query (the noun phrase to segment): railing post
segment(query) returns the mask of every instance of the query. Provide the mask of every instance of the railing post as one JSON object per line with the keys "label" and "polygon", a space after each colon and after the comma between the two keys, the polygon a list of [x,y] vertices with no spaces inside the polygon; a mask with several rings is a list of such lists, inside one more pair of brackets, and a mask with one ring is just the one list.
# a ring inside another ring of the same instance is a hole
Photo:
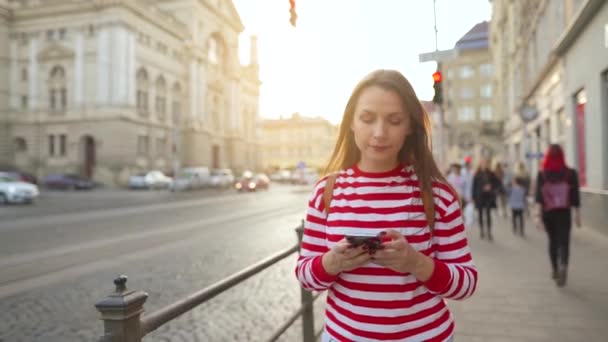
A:
{"label": "railing post", "polygon": [[[314,308],[313,297],[312,292],[305,289],[302,287],[300,288],[301,294],[301,303],[304,309],[302,313],[302,326],[303,342],[315,342],[314,317]],[[301,245],[301,241],[302,243],[304,224],[304,219],[301,224],[296,230],[298,236],[298,240]]]}
{"label": "railing post", "polygon": [[122,275],[114,280],[115,287],[115,291],[94,305],[101,314],[101,318],[104,322],[104,334],[99,340],[99,342],[141,342],[142,334],[140,327],[140,315],[144,310],[143,305],[148,297],[147,293],[140,291],[129,291],[126,286],[127,276]]}

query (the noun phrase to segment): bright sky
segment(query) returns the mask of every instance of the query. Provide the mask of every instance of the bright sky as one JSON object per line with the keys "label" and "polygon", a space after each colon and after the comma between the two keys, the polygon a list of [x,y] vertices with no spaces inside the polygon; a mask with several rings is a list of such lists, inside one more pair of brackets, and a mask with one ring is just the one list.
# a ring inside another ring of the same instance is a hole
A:
{"label": "bright sky", "polygon": [[[258,36],[261,87],[260,96],[260,115],[266,118],[276,118],[298,112],[306,116],[322,116],[334,123],[339,123],[347,100],[357,82],[368,73],[379,68],[400,70],[413,85],[420,99],[429,100],[433,95],[431,76],[436,67],[434,62],[419,63],[419,53],[435,51],[435,44],[432,0],[295,0],[298,17],[296,29],[289,24],[289,0],[233,0],[246,28],[240,39],[241,63],[249,63],[249,37],[252,33]],[[488,0],[436,0],[439,50],[451,49],[457,40],[477,23],[490,18],[491,6]]]}

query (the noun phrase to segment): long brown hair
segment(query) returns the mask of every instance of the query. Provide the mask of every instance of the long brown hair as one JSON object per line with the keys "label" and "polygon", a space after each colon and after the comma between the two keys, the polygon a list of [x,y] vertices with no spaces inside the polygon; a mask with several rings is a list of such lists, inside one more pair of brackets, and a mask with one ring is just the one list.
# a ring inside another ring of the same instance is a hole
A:
{"label": "long brown hair", "polygon": [[369,87],[377,86],[389,91],[393,91],[398,94],[402,102],[403,108],[410,117],[410,133],[407,137],[398,155],[399,161],[408,164],[412,164],[419,181],[425,213],[429,227],[433,230],[435,211],[433,199],[432,182],[434,180],[443,182],[455,194],[454,190],[449,185],[434,160],[431,149],[431,124],[429,116],[421,104],[408,80],[399,72],[395,70],[376,70],[365,77],[354,89],[346,105],[336,144],[330,160],[325,170],[327,174],[351,167],[360,160],[360,152],[356,145],[351,128],[357,103],[362,92]]}

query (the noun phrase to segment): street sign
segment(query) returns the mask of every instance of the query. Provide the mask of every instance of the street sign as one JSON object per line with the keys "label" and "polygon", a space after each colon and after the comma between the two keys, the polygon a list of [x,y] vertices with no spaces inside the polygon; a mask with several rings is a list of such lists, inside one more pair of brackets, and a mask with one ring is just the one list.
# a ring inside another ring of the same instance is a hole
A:
{"label": "street sign", "polygon": [[425,62],[434,61],[439,62],[452,60],[458,56],[458,50],[454,49],[448,50],[439,50],[431,52],[419,54],[419,62]]}
{"label": "street sign", "polygon": [[525,156],[526,156],[527,159],[540,159],[544,157],[544,153],[540,152],[535,152],[537,153],[531,152],[527,152]]}
{"label": "street sign", "polygon": [[538,117],[539,114],[537,109],[536,108],[531,106],[525,105],[521,110],[520,112],[520,116],[523,122],[526,123],[530,122],[534,120]]}

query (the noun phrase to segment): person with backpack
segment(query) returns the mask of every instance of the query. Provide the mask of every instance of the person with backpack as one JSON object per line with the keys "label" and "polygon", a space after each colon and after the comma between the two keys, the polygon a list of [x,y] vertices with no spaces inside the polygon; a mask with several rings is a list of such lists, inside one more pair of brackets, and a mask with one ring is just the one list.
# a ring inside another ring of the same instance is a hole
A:
{"label": "person with backpack", "polygon": [[567,272],[569,260],[569,252],[572,218],[572,208],[574,208],[574,220],[577,227],[581,227],[580,206],[580,192],[577,172],[566,165],[563,150],[559,144],[552,144],[548,148],[542,163],[542,170],[538,173],[536,181],[536,194],[535,198],[538,205],[537,227],[543,227],[547,233],[549,242],[549,253],[552,269],[552,277],[560,288],[565,286],[567,281]]}
{"label": "person with backpack", "polygon": [[295,269],[297,280],[306,290],[327,291],[325,325],[321,341],[453,341],[455,322],[445,299],[463,300],[475,292],[478,277],[465,233],[458,197],[438,168],[431,151],[430,119],[417,97],[411,85],[400,72],[392,70],[379,70],[371,73],[356,86],[346,105],[336,145],[326,170],[327,174],[316,184],[308,203],[299,256]]}

